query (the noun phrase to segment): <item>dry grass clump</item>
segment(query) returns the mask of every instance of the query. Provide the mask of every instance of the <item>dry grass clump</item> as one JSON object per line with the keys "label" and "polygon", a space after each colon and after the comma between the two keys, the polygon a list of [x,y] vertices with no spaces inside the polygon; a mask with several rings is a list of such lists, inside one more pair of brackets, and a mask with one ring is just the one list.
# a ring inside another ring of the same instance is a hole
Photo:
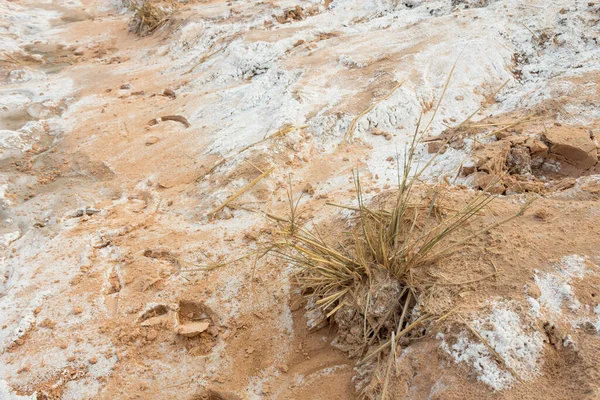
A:
{"label": "dry grass clump", "polygon": [[171,13],[150,0],[129,0],[125,4],[134,14],[129,23],[129,31],[141,36],[150,35],[169,21]]}
{"label": "dry grass clump", "polygon": [[315,230],[306,229],[298,224],[298,204],[289,191],[290,213],[288,218],[276,218],[282,237],[274,245],[276,255],[298,267],[298,281],[313,310],[320,310],[323,319],[334,320],[338,330],[337,345],[360,357],[362,362],[380,360],[383,354],[396,354],[396,348],[423,334],[423,328],[442,317],[419,310],[419,299],[425,288],[435,285],[430,276],[423,273],[426,267],[434,266],[441,258],[467,245],[477,236],[519,215],[524,211],[473,234],[464,233],[464,228],[496,197],[484,192],[479,192],[459,210],[446,208],[443,203],[445,188],[444,184],[420,185],[419,178],[430,162],[416,172],[412,167],[419,135],[415,133],[414,140],[407,151],[402,172],[398,172],[398,189],[396,195],[382,201],[375,207],[364,202],[358,173],[354,175],[359,207],[346,207],[357,212],[356,224],[351,232],[329,232],[325,237]]}

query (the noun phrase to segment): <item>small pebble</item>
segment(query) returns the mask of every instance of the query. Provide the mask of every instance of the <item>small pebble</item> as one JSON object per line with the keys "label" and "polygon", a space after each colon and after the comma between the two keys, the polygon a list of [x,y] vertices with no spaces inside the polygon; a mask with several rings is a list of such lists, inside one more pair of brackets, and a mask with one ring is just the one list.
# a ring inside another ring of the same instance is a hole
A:
{"label": "small pebble", "polygon": [[155,144],[159,141],[158,137],[154,136],[150,136],[152,137],[147,138],[145,142],[145,145],[148,146]]}

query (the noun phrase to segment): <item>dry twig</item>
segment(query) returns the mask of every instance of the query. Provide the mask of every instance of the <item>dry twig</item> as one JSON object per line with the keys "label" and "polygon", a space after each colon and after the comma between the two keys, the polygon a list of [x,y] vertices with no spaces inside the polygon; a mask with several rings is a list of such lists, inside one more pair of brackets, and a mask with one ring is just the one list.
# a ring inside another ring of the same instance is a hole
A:
{"label": "dry twig", "polygon": [[226,207],[229,203],[236,199],[255,185],[261,180],[270,174],[276,167],[272,167],[266,171],[253,180],[249,183],[243,188],[230,197],[224,202],[219,206],[208,213],[209,216],[214,214]]}

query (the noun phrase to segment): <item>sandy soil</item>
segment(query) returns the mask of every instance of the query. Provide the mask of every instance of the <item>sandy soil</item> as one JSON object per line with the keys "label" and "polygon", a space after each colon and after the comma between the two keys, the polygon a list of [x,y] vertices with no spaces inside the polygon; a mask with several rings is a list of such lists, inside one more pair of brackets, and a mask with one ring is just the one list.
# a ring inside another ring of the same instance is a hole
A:
{"label": "sandy soil", "polygon": [[[396,155],[401,157],[421,115],[430,143],[419,144],[417,162],[423,165],[442,149],[423,177],[425,182],[446,181],[447,203],[459,208],[481,187],[500,195],[462,235],[466,236],[517,212],[528,199],[537,198],[524,215],[475,238],[465,248],[424,271],[437,281],[420,299],[420,311],[450,316],[426,327],[419,339],[402,343],[387,390],[393,399],[599,399],[600,305],[600,185],[598,157],[599,89],[598,5],[573,0],[545,1],[386,1],[158,1],[175,11],[163,27],[143,38],[127,31],[132,14],[116,0],[6,0],[0,5],[0,399],[306,399],[357,399],[365,386],[375,397],[383,384],[381,365],[363,382],[357,360],[333,345],[336,325],[309,330],[306,302],[294,283],[294,268],[273,257],[252,256],[273,234],[273,224],[265,214],[287,215],[288,178],[301,201],[302,222],[309,226],[343,227],[327,232],[334,238],[355,213],[326,204],[356,204],[352,170],[358,167],[367,200],[393,189],[397,176]],[[258,178],[257,183],[225,207],[220,205]],[[189,125],[164,117],[182,115]],[[488,184],[493,177],[501,180],[490,189]]]}

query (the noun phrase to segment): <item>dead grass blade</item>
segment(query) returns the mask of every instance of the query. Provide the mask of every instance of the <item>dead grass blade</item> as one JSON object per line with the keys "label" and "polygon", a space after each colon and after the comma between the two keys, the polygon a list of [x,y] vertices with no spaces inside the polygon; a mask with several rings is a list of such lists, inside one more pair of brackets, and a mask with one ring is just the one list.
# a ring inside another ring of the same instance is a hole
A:
{"label": "dead grass blade", "polygon": [[458,61],[458,58],[453,64],[447,79],[446,80],[445,84],[432,116],[429,122],[426,126],[423,132],[427,132],[427,131],[433,122],[436,116],[442,101],[443,101],[451,79],[455,70],[456,65]]}
{"label": "dead grass blade", "polygon": [[532,122],[534,121],[543,119],[543,117],[533,118],[534,113],[532,113],[511,123],[510,123],[503,127],[495,130],[482,136],[481,138],[485,138],[490,137],[514,127],[515,127],[522,124]]}
{"label": "dead grass blade", "polygon": [[524,382],[516,372],[516,371],[509,366],[506,362],[503,357],[501,357],[489,343],[486,339],[481,336],[478,331],[473,328],[460,314],[457,314],[461,320],[467,327],[486,347],[497,359],[513,376],[514,378],[522,384],[524,384]]}
{"label": "dead grass blade", "polygon": [[291,132],[309,127],[307,125],[296,127],[289,124],[285,124],[281,129],[274,133],[260,140],[245,147],[237,153],[240,154],[253,147],[274,138],[278,137],[282,137]]}
{"label": "dead grass blade", "polygon": [[260,249],[241,256],[232,260],[221,262],[210,260],[210,264],[205,265],[201,265],[194,263],[189,262],[179,258],[174,258],[177,262],[183,265],[187,265],[190,267],[182,270],[181,272],[183,272],[209,271],[227,266],[264,252],[264,250]]}
{"label": "dead grass blade", "polygon": [[262,174],[260,175],[249,183],[243,188],[230,197],[224,202],[219,206],[208,213],[209,216],[213,215],[224,208],[230,203],[247,191],[272,172],[274,171],[275,167],[273,166]]}
{"label": "dead grass blade", "polygon": [[[396,343],[400,338],[404,336],[418,326],[424,323],[427,319],[431,317],[428,313],[420,317],[412,323],[398,333],[394,338]],[[386,349],[392,344],[392,340],[390,339],[376,349],[368,355],[361,360],[361,364],[366,362],[380,353]]]}

